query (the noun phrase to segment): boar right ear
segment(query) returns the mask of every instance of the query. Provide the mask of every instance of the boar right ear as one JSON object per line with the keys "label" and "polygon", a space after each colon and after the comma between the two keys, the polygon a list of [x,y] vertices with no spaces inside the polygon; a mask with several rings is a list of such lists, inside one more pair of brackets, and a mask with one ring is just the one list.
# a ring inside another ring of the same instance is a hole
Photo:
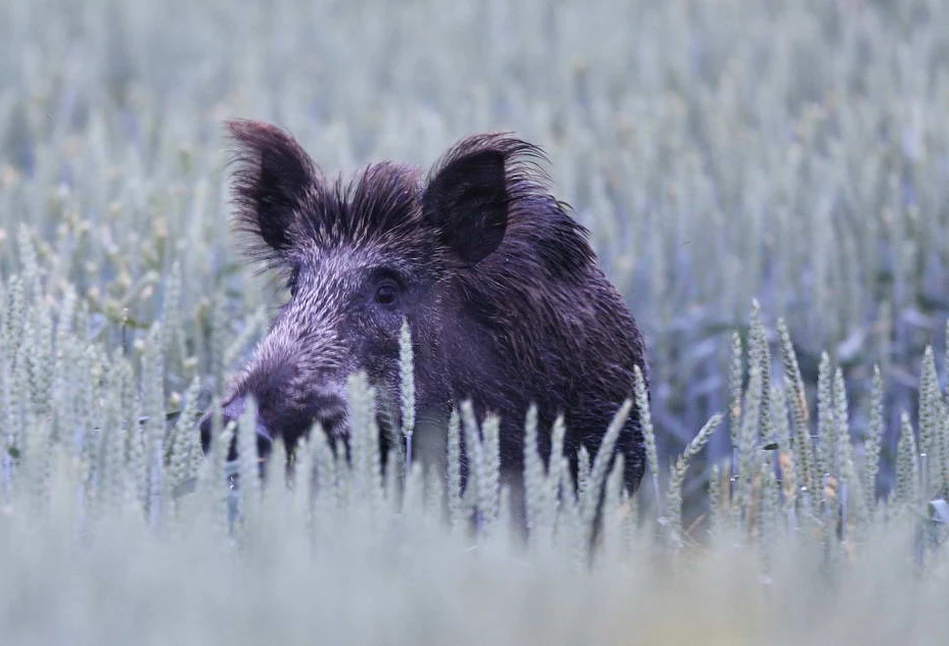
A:
{"label": "boar right ear", "polygon": [[264,257],[279,256],[292,246],[293,227],[307,198],[320,184],[320,174],[312,160],[292,136],[277,127],[264,122],[248,120],[230,120],[225,125],[234,143],[234,162],[238,165],[231,181],[231,188],[237,208],[235,218],[237,230],[247,232],[267,245],[256,254]]}
{"label": "boar right ear", "polygon": [[546,180],[538,163],[544,160],[543,152],[533,145],[504,133],[471,136],[460,141],[446,154],[429,175],[429,182],[422,199],[422,206],[424,219],[437,230],[440,241],[464,265],[471,266],[495,251],[505,237],[511,209],[517,202],[535,192]]}
{"label": "boar right ear", "polygon": [[507,223],[508,193],[506,184],[504,151],[490,148],[449,154],[433,173],[424,194],[422,207],[425,219],[438,230],[440,241],[464,264],[473,265],[494,251],[503,240]]}

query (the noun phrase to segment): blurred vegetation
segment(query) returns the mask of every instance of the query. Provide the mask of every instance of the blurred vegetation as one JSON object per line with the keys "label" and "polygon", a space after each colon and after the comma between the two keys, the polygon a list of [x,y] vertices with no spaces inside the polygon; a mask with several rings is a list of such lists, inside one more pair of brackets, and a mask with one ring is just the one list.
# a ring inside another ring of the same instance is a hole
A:
{"label": "blurred vegetation", "polygon": [[[945,322],[949,316],[949,123],[949,5],[939,0],[765,0],[386,2],[165,0],[162,4],[114,0],[11,0],[0,4],[0,417],[4,439],[0,541],[8,549],[0,582],[0,622],[16,643],[74,640],[70,626],[88,631],[90,643],[302,640],[317,625],[331,641],[449,641],[461,631],[475,641],[581,641],[632,634],[673,642],[689,639],[663,604],[688,607],[703,640],[733,643],[781,636],[815,643],[862,632],[872,641],[934,641],[942,613],[933,604],[946,585],[939,553],[941,505],[949,479]],[[209,516],[177,516],[173,502],[208,465],[195,453],[193,422],[262,330],[281,296],[272,281],[243,264],[227,228],[226,153],[220,122],[234,116],[269,119],[292,130],[327,172],[351,172],[372,159],[393,158],[427,166],[456,138],[473,131],[511,129],[548,150],[557,191],[587,227],[607,273],[627,298],[649,344],[655,469],[633,501],[613,500],[633,518],[604,533],[602,568],[581,575],[564,564],[564,552],[582,553],[581,528],[562,534],[550,553],[477,550],[421,521],[405,528],[401,494],[387,487],[392,513],[368,534],[338,518],[276,533],[294,512],[277,504],[239,513],[259,520],[249,560],[234,559],[245,543],[213,528],[228,523],[208,501],[227,501],[213,474],[192,497]],[[717,411],[726,418],[688,476],[674,458]],[[885,598],[890,615],[873,609],[886,588],[907,593]],[[317,527],[324,551],[306,552]],[[692,543],[711,533],[708,553]],[[819,584],[831,572],[836,596]],[[124,611],[111,616],[103,594]],[[748,555],[729,546],[761,545]]]}

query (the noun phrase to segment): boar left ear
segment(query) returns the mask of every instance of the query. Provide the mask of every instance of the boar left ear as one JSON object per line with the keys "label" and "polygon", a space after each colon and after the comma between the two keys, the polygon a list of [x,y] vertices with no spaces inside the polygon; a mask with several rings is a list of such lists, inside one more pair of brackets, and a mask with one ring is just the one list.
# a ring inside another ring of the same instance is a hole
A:
{"label": "boar left ear", "polygon": [[504,238],[508,217],[509,196],[505,171],[506,151],[493,148],[477,149],[466,151],[461,143],[433,172],[422,199],[423,216],[439,231],[440,242],[453,252],[464,264],[473,265],[494,251]]}
{"label": "boar left ear", "polygon": [[293,229],[306,200],[321,183],[321,175],[312,160],[291,135],[277,127],[261,121],[243,120],[230,120],[225,125],[234,143],[235,160],[237,168],[232,177],[231,186],[237,208],[235,216],[236,228],[249,234],[265,244],[255,250],[259,256],[278,258],[293,245]]}

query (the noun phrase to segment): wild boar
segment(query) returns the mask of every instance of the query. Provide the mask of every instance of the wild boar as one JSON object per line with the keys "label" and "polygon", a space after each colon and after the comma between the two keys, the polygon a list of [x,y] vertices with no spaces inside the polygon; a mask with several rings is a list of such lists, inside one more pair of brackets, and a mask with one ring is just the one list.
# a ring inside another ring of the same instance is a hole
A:
{"label": "wild boar", "polygon": [[[516,480],[522,470],[525,413],[533,402],[539,409],[541,455],[550,452],[550,427],[559,414],[566,421],[565,451],[574,458],[581,445],[595,455],[612,416],[633,391],[635,365],[646,373],[644,341],[623,299],[605,277],[589,244],[587,231],[570,216],[568,206],[551,195],[541,149],[507,134],[480,134],[457,142],[429,172],[394,162],[372,163],[350,181],[327,179],[291,134],[263,122],[240,120],[226,124],[235,145],[235,170],[232,177],[236,229],[247,237],[251,257],[280,272],[290,293],[248,366],[232,383],[224,403],[224,421],[239,416],[248,395],[257,400],[259,448],[265,454],[271,441],[281,437],[289,448],[317,422],[334,439],[347,437],[346,382],[352,372],[365,370],[382,404],[400,401],[399,338],[404,319],[412,330],[418,423],[443,435],[452,406],[471,399],[479,416],[493,411],[501,418],[500,443],[502,478]],[[617,448],[624,456],[626,487],[634,491],[644,472],[643,441],[635,408],[618,438]],[[380,415],[380,425],[400,424],[397,404],[394,415]],[[211,443],[209,418],[201,424],[203,446]]]}

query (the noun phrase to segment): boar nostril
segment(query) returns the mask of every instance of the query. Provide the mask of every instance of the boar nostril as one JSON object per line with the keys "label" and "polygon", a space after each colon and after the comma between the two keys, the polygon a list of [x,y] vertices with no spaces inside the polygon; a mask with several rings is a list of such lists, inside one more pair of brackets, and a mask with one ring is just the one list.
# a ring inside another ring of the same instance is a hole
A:
{"label": "boar nostril", "polygon": [[[220,417],[220,429],[223,430],[229,423],[237,421],[244,410],[245,400],[243,396],[236,396],[222,406]],[[210,451],[212,440],[213,410],[205,414],[200,423],[200,429],[202,448],[205,455]],[[273,441],[272,436],[266,426],[258,419],[256,427],[257,442],[259,450],[268,452]],[[231,447],[229,459],[234,457],[235,446]]]}

